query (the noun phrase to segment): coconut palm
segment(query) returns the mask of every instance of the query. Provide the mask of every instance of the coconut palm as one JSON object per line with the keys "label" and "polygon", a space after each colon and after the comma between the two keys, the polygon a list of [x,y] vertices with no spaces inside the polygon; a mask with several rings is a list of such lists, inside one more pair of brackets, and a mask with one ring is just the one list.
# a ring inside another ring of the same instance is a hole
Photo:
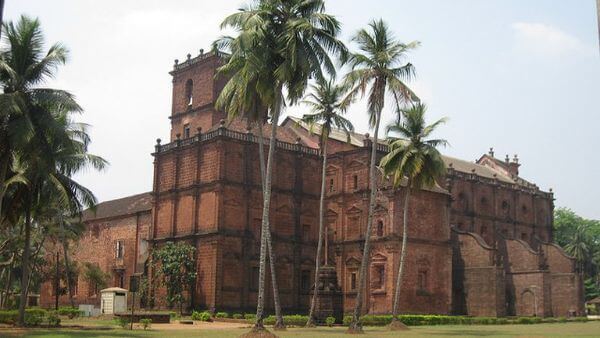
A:
{"label": "coconut palm", "polygon": [[[263,127],[266,122],[267,111],[256,92],[248,89],[254,86],[247,86],[240,82],[234,80],[227,83],[226,87],[218,98],[216,104],[217,108],[227,112],[229,120],[240,117],[245,118],[250,126],[255,125],[259,131],[258,139],[259,141],[259,156],[261,180],[261,184],[264,195],[265,179],[265,164]],[[276,260],[272,245],[270,229],[270,223],[267,219],[267,228],[266,237],[267,251],[271,274],[271,278],[276,319],[274,329],[281,329],[285,328],[283,316],[281,308],[275,265]],[[217,52],[223,50],[231,50],[237,48],[235,45],[236,41],[230,37],[223,37],[213,44],[213,49]],[[219,69],[218,76],[229,76],[224,69]],[[231,76],[238,76],[241,74],[235,73]],[[243,59],[240,54],[237,54],[239,59]]]}
{"label": "coconut palm", "polygon": [[349,139],[350,132],[354,131],[353,125],[349,120],[342,116],[346,111],[351,102],[351,97],[346,96],[346,88],[340,85],[335,85],[333,80],[328,80],[320,79],[316,85],[311,85],[312,91],[303,102],[311,108],[311,114],[307,114],[303,116],[302,121],[308,124],[311,134],[317,127],[319,130],[319,142],[321,150],[322,160],[321,190],[319,206],[319,232],[315,264],[314,285],[314,290],[309,312],[308,320],[305,326],[316,326],[314,313],[318,295],[318,283],[321,261],[321,254],[323,243],[324,223],[324,206],[327,158],[327,149],[328,139],[332,129],[337,129],[343,131]]}
{"label": "coconut palm", "polygon": [[103,169],[107,162],[86,152],[90,141],[84,125],[72,123],[71,115],[82,111],[71,94],[65,91],[38,87],[46,78],[53,75],[56,68],[66,61],[67,50],[60,44],[52,45],[47,53],[43,53],[44,40],[39,21],[22,16],[16,25],[11,22],[5,25],[5,37],[8,47],[0,52],[0,81],[4,90],[0,102],[3,108],[1,138],[3,156],[9,157],[11,162],[19,161],[22,165],[27,184],[19,186],[24,224],[24,246],[21,264],[21,296],[19,308],[19,324],[23,326],[29,279],[29,267],[32,220],[37,206],[46,202],[42,197],[48,192],[54,193],[58,202],[69,210],[81,210],[94,205],[96,200],[92,192],[72,179],[73,175],[89,166],[98,169]]}
{"label": "coconut palm", "polygon": [[[323,68],[328,72],[334,74],[335,68],[327,52],[344,53],[345,47],[336,37],[340,30],[340,24],[335,18],[324,13],[324,2],[320,0],[262,0],[245,7],[225,19],[221,26],[234,28],[239,34],[232,45],[240,47],[234,49],[227,63],[221,70],[235,74],[228,80],[238,83],[237,89],[244,87],[258,95],[270,114],[271,120],[271,131],[264,184],[259,271],[259,280],[256,321],[253,331],[264,331],[263,319],[264,311],[264,283],[268,225],[271,195],[272,171],[278,123],[281,112],[286,102],[293,105],[303,96],[308,84],[309,78],[323,78]],[[287,94],[284,99],[284,88]]]}
{"label": "coconut palm", "polygon": [[387,127],[387,133],[398,136],[388,136],[389,153],[382,158],[380,164],[384,175],[392,179],[394,188],[397,188],[404,184],[406,185],[403,210],[403,223],[402,244],[400,262],[396,280],[396,286],[392,311],[393,319],[391,329],[397,329],[403,326],[398,319],[398,310],[407,246],[408,213],[410,197],[412,189],[430,188],[436,184],[436,179],[445,174],[445,167],[442,157],[437,148],[448,143],[442,139],[428,139],[438,126],[447,120],[443,118],[428,126],[425,120],[426,104],[418,103],[408,108],[401,109],[402,123],[395,123]]}
{"label": "coconut palm", "polygon": [[579,225],[573,235],[571,239],[565,247],[565,251],[570,255],[575,258],[579,265],[579,271],[583,274],[584,268],[584,262],[585,262],[589,252],[587,234],[585,225]]}
{"label": "coconut palm", "polygon": [[419,42],[413,42],[406,44],[400,42],[394,38],[387,25],[381,19],[370,23],[368,29],[361,29],[353,38],[360,51],[350,55],[348,62],[352,69],[345,77],[345,83],[352,88],[349,94],[351,96],[365,95],[368,89],[368,110],[370,126],[374,131],[371,153],[369,177],[370,197],[366,231],[363,254],[359,274],[359,280],[356,300],[349,332],[363,332],[359,319],[361,314],[367,269],[370,257],[370,235],[372,231],[373,216],[375,205],[377,177],[376,167],[378,138],[381,116],[386,100],[386,96],[390,96],[396,112],[400,105],[414,101],[418,99],[406,83],[413,78],[415,70],[412,63],[403,63],[407,53],[418,46]]}

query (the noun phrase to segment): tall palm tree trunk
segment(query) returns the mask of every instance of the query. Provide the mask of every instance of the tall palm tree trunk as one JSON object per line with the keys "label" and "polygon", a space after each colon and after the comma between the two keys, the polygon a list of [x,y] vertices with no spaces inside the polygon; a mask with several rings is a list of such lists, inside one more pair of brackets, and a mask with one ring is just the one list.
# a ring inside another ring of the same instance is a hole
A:
{"label": "tall palm tree trunk", "polygon": [[269,142],[269,149],[265,174],[265,183],[263,195],[263,207],[261,231],[260,262],[259,260],[259,278],[257,306],[256,320],[254,330],[264,330],[264,318],[265,268],[267,244],[266,246],[267,233],[269,230],[269,219],[271,192],[272,169],[276,144],[276,131],[281,107],[282,91],[280,86],[276,91],[275,105],[273,109],[271,135]]}
{"label": "tall palm tree trunk", "polygon": [[[33,273],[34,274],[36,270],[36,268],[34,264],[30,269],[29,276],[30,274],[27,287],[27,290],[29,290],[31,285]],[[36,250],[33,252],[32,257],[37,257],[45,241],[46,237],[44,236],[41,241]]]}
{"label": "tall palm tree trunk", "polygon": [[[1,301],[0,306],[0,308],[4,309],[9,296],[11,284],[12,282],[12,276],[13,278],[12,272],[14,264],[14,258],[9,266],[8,265],[7,283],[5,287],[4,296]],[[13,252],[13,258],[15,254]]]}
{"label": "tall palm tree trunk", "polygon": [[314,290],[306,326],[316,326],[315,311],[316,304],[318,297],[318,286],[319,280],[321,253],[323,244],[324,222],[324,201],[326,185],[327,148],[327,139],[325,136],[322,146],[322,153],[323,159],[322,164],[321,187],[321,192],[319,206],[319,232],[315,266],[314,286]]}
{"label": "tall palm tree trunk", "polygon": [[362,332],[362,324],[360,323],[360,319],[363,302],[363,297],[366,280],[366,275],[370,257],[370,240],[372,229],[373,219],[373,215],[375,207],[375,202],[377,188],[376,173],[376,159],[378,140],[378,135],[381,115],[381,111],[378,111],[376,117],[376,121],[371,151],[370,167],[369,171],[370,179],[370,190],[369,207],[367,223],[367,228],[365,234],[365,239],[359,275],[359,281],[354,310],[351,323],[349,327],[349,332]]}
{"label": "tall palm tree trunk", "polygon": [[69,300],[71,307],[75,307],[73,296],[73,287],[72,285],[70,264],[68,254],[68,245],[65,233],[64,225],[63,220],[61,215],[59,220],[60,224],[61,238],[62,243],[65,262],[65,266],[67,278],[67,283]]}
{"label": "tall palm tree trunk", "polygon": [[[269,221],[267,225],[268,229],[266,242],[268,247],[267,248],[271,273],[271,277],[273,290],[273,296],[276,318],[276,322],[274,326],[275,329],[280,330],[285,329],[285,326],[281,309],[276,273],[275,261],[275,254],[272,248],[272,243],[270,225]],[[263,194],[264,196],[265,178],[264,151],[264,139],[262,127],[262,123],[259,126],[259,156],[261,175],[261,182],[263,189]]]}
{"label": "tall palm tree trunk", "polygon": [[406,327],[399,321],[398,314],[398,310],[400,298],[400,294],[402,285],[402,279],[404,270],[404,266],[407,249],[406,250],[407,242],[408,212],[409,202],[411,190],[411,183],[409,180],[405,196],[403,215],[403,228],[402,241],[400,262],[397,275],[396,286],[394,297],[394,300],[392,312],[392,322],[390,326],[393,329],[400,329]]}
{"label": "tall palm tree trunk", "polygon": [[6,181],[6,177],[8,172],[8,168],[10,164],[10,155],[8,154],[2,154],[2,158],[0,160],[0,223],[2,220],[3,215],[2,210],[3,202],[6,191],[5,183]]}
{"label": "tall palm tree trunk", "polygon": [[27,303],[27,287],[29,283],[29,270],[30,252],[31,230],[31,197],[29,197],[26,203],[25,220],[25,232],[24,247],[22,259],[21,278],[21,290],[19,307],[18,318],[18,326],[24,326],[25,322],[25,310]]}

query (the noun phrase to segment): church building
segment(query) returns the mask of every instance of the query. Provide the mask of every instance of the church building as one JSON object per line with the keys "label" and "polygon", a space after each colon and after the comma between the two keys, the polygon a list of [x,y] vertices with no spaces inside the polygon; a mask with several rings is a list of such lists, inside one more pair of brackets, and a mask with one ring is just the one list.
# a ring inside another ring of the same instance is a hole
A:
{"label": "church building", "polygon": [[[165,289],[158,282],[150,260],[152,251],[168,241],[183,241],[195,246],[196,280],[189,294],[189,308],[251,313],[255,311],[257,299],[262,194],[258,149],[259,130],[241,119],[227,120],[226,113],[216,110],[214,103],[227,80],[215,78],[216,69],[224,62],[221,54],[202,53],[175,64],[171,72],[173,85],[170,141],[157,140],[154,153],[154,175],[152,191],[101,203],[95,212],[85,211],[83,217],[87,230],[78,242],[71,245],[73,261],[98,265],[109,277],[109,286],[129,288],[129,277],[136,273],[147,277],[153,308],[164,308]],[[518,157],[499,159],[491,149],[474,163],[446,156],[447,173],[433,188],[416,191],[410,197],[407,259],[400,305],[401,312],[416,314],[451,314],[477,316],[558,316],[584,315],[582,279],[574,260],[553,242],[553,195],[519,176],[520,163]],[[297,118],[287,117],[278,129],[270,219],[277,279],[283,310],[287,313],[307,313],[313,286],[315,255],[317,242],[321,163],[317,130],[312,132]],[[374,144],[369,135],[351,134],[349,141],[344,133],[333,131],[328,144],[329,157],[326,172],[326,221],[325,269],[319,286],[329,309],[337,314],[350,313],[356,301],[359,269],[366,227],[370,186],[368,178],[371,147],[376,146],[380,158],[387,152],[387,144]],[[404,187],[393,189],[389,181],[379,178],[370,257],[363,313],[382,314],[391,312],[396,274],[400,259]],[[75,299],[78,304],[100,304],[99,289],[80,275],[75,286]],[[57,296],[49,280],[41,288],[41,305],[52,307]],[[268,277],[266,308],[272,311],[272,291]],[[68,296],[60,295],[59,302],[68,305]],[[263,135],[270,135],[270,125],[265,125]],[[50,255],[61,247],[49,247]]]}

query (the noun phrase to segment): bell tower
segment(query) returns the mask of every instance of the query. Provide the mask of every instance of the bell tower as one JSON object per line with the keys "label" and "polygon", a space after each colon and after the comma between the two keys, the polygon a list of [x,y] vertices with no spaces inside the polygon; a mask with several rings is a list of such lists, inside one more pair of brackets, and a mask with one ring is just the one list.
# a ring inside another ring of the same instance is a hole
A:
{"label": "bell tower", "polygon": [[226,79],[216,79],[217,68],[223,64],[223,59],[218,53],[212,52],[206,53],[201,49],[199,55],[193,58],[190,53],[184,62],[175,61],[173,69],[169,74],[173,76],[172,108],[171,119],[171,141],[175,140],[178,134],[181,139],[195,135],[199,127],[205,132],[225,117],[225,113],[217,111],[214,106],[220,92],[226,83]]}

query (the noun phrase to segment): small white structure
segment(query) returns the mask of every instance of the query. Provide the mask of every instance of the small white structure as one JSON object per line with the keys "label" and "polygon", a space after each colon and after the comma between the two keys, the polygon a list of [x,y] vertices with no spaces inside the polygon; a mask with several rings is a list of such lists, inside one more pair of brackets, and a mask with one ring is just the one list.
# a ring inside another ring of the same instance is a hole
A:
{"label": "small white structure", "polygon": [[101,290],[101,314],[108,314],[123,313],[127,311],[127,294],[128,290],[116,287],[113,287]]}

